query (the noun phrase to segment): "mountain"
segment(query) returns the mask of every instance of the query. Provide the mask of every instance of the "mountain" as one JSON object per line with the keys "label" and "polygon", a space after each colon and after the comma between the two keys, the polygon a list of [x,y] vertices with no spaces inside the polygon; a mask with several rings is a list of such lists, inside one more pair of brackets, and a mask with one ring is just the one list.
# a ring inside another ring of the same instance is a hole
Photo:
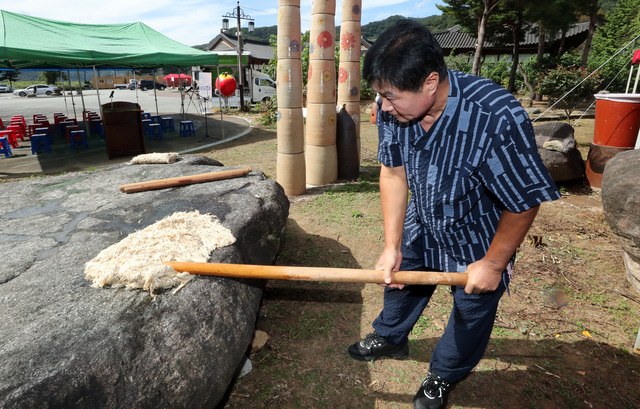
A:
{"label": "mountain", "polygon": [[[362,36],[367,39],[376,39],[384,30],[397,21],[406,17],[398,15],[394,15],[383,20],[369,23],[362,26]],[[445,15],[432,15],[432,16],[421,18],[412,18],[422,23],[433,32],[438,32],[443,31],[455,25],[455,21],[452,17]],[[256,27],[253,32],[248,32],[247,28],[242,28],[243,38],[261,41],[268,43],[271,35],[277,35],[277,25],[264,27]],[[230,35],[235,37],[236,33],[236,28],[225,30],[225,34]],[[193,46],[194,48],[203,49],[207,44]],[[340,33],[340,26],[336,26],[336,34]]]}
{"label": "mountain", "polygon": [[[406,18],[397,14],[380,21],[373,22],[363,25],[361,29],[363,37],[367,39],[375,39],[386,29],[397,21]],[[434,15],[422,18],[410,18],[423,24],[433,32],[440,32],[452,27],[456,24],[454,19],[452,17],[442,14],[444,15]]]}

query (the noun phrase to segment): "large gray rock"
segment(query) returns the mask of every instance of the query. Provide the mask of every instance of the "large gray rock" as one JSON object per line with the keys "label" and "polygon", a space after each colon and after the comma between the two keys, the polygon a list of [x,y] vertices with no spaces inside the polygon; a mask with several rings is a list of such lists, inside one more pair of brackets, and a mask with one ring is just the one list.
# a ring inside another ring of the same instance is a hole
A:
{"label": "large gray rock", "polygon": [[619,153],[607,162],[603,175],[601,192],[603,209],[607,222],[618,237],[624,252],[624,258],[628,279],[637,291],[640,292],[640,150],[631,150]]}
{"label": "large gray rock", "polygon": [[98,289],[90,287],[84,278],[84,263],[124,237],[175,212],[196,210],[216,215],[237,238],[236,245],[212,252],[211,261],[269,265],[275,257],[290,205],[280,186],[259,172],[235,179],[132,194],[121,193],[118,186],[129,183],[224,170],[207,165],[191,165],[184,160],[168,165],[123,165],[105,170],[25,180],[0,185],[0,249],[3,259],[0,284],[0,408],[212,408],[221,400],[250,342],[262,292],[261,282],[198,276],[176,294],[165,292],[153,297],[145,292],[122,289]]}
{"label": "large gray rock", "polygon": [[583,178],[585,175],[585,164],[578,149],[574,137],[574,130],[572,126],[564,122],[552,122],[534,126],[537,147],[543,161],[553,180],[556,182],[568,181]]}

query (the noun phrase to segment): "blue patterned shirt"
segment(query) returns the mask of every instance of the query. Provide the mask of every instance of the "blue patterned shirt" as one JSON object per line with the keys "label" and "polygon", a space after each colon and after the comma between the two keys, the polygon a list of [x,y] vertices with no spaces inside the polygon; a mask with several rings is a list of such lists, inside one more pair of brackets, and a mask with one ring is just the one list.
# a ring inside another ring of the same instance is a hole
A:
{"label": "blue patterned shirt", "polygon": [[560,198],[559,193],[543,163],[537,150],[533,128],[526,112],[510,93],[490,80],[448,70],[450,88],[446,108],[427,133],[417,121],[402,123],[390,114],[378,109],[377,121],[379,132],[378,158],[386,167],[396,167],[404,165],[411,194],[404,225],[403,252],[411,253],[411,246],[419,237],[424,239],[416,249],[420,249],[426,265],[436,270],[464,272],[467,265],[484,257],[495,234],[503,208],[519,214],[543,202]]}

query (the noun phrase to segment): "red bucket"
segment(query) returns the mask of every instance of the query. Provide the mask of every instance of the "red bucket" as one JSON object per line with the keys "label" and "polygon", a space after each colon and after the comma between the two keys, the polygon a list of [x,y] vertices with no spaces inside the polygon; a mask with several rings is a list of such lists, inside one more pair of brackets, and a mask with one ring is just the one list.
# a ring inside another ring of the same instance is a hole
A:
{"label": "red bucket", "polygon": [[595,117],[594,144],[604,146],[613,147],[634,148],[640,127],[640,94],[596,94],[596,110]]}

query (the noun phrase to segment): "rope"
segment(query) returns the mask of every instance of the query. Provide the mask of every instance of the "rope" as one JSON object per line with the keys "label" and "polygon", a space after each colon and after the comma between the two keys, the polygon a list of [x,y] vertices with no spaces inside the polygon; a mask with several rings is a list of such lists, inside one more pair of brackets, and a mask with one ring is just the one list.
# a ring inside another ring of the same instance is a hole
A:
{"label": "rope", "polygon": [[637,40],[640,36],[640,34],[633,39],[623,46],[623,47],[600,66],[576,85],[569,91],[566,93],[553,104],[548,108],[541,114],[532,121],[533,123],[543,116],[556,105],[561,101],[568,95],[570,94],[584,82],[596,73],[603,67],[607,64],[619,54],[626,49],[629,45]]}
{"label": "rope", "polygon": [[[574,125],[577,125],[578,123],[583,117],[593,106],[596,102],[595,98],[594,100],[590,105],[575,122]],[[616,75],[604,88],[606,91],[609,87],[615,80],[626,67],[622,67]]]}

